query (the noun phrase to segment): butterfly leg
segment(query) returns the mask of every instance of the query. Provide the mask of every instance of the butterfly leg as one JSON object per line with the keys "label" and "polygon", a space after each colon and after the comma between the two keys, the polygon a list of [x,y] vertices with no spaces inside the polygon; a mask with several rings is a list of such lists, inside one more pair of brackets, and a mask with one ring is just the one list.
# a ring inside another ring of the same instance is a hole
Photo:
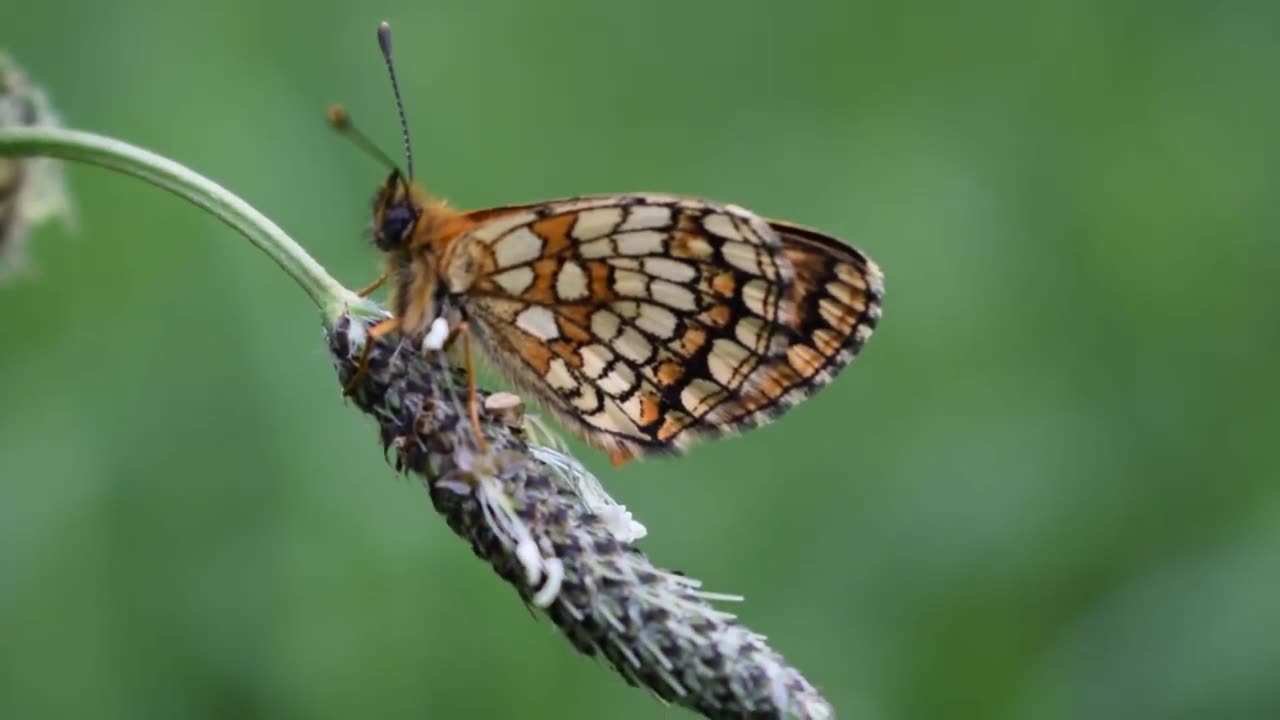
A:
{"label": "butterfly leg", "polygon": [[367,372],[369,359],[375,340],[399,328],[399,318],[391,317],[381,321],[369,329],[357,365],[356,371],[350,380],[344,385],[343,391],[344,397],[352,395]]}
{"label": "butterfly leg", "polygon": [[467,400],[469,417],[479,450],[487,453],[488,447],[483,434],[479,416],[479,405],[471,343],[471,334],[469,326],[466,320],[461,320],[451,327],[441,346],[445,348],[451,347],[456,339],[462,337],[463,359],[467,380]]}
{"label": "butterfly leg", "polygon": [[384,272],[371,284],[357,291],[356,294],[361,297],[367,297],[382,286],[387,281],[388,277],[387,273]]}
{"label": "butterfly leg", "polygon": [[613,467],[617,468],[624,465],[634,458],[634,454],[629,450],[622,448],[617,448],[609,452],[609,458]]}
{"label": "butterfly leg", "polygon": [[467,379],[467,401],[470,420],[479,451],[483,453],[488,451],[487,442],[484,438],[479,416],[479,405],[471,343],[471,333],[467,321],[463,320],[456,325],[452,334],[462,336],[464,363]]}

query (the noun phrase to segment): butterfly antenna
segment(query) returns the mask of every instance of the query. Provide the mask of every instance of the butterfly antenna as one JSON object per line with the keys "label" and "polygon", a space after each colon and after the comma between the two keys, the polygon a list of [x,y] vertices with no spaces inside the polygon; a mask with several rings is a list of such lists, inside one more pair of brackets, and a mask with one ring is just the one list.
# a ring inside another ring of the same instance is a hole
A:
{"label": "butterfly antenna", "polygon": [[365,152],[399,174],[399,168],[391,158],[354,125],[350,116],[346,109],[339,105],[331,105],[327,112],[326,117],[329,125]]}
{"label": "butterfly antenna", "polygon": [[414,175],[412,153],[408,125],[392,57],[391,31],[389,23],[384,21],[379,24],[378,31],[378,42],[386,64],[392,86],[402,131],[405,151],[408,179],[412,182]]}

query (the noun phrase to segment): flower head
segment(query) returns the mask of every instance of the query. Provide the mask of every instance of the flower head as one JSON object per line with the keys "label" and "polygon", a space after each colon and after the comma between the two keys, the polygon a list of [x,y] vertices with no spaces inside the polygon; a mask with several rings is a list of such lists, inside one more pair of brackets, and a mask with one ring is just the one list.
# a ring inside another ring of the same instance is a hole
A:
{"label": "flower head", "polygon": [[[814,687],[756,634],[712,603],[739,598],[701,591],[699,581],[654,566],[635,544],[646,532],[578,462],[553,443],[538,444],[541,433],[513,409],[509,394],[483,395],[482,419],[489,452],[478,452],[464,402],[463,377],[437,352],[426,352],[382,338],[370,350],[367,372],[351,397],[357,406],[378,421],[383,443],[397,469],[423,479],[435,507],[455,531],[515,589],[526,604],[541,609],[581,653],[602,659],[630,684],[647,688],[663,699],[712,717],[829,718],[835,713]],[[366,322],[344,315],[334,323],[327,336],[341,383],[345,384],[355,375],[358,358],[368,336]]]}
{"label": "flower head", "polygon": [[[31,227],[56,217],[69,226],[72,220],[72,211],[59,163],[49,158],[37,157],[16,158],[0,157],[0,275],[8,270],[20,268],[23,262],[27,236]],[[42,91],[28,83],[24,74],[4,54],[0,52],[0,127],[15,126],[60,125],[59,121]]]}

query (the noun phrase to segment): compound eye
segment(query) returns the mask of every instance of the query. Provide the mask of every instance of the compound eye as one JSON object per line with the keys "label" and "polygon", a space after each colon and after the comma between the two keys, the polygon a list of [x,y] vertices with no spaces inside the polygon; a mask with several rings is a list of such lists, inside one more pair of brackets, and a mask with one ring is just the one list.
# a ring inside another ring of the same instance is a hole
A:
{"label": "compound eye", "polygon": [[378,237],[378,247],[384,251],[389,251],[401,246],[407,241],[409,233],[416,219],[416,215],[412,209],[405,205],[393,205],[385,212]]}

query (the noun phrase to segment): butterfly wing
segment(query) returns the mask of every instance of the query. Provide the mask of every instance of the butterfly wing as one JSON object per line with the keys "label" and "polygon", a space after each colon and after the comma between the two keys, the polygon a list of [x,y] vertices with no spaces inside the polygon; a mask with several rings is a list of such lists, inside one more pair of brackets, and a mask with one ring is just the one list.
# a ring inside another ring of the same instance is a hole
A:
{"label": "butterfly wing", "polygon": [[784,361],[773,363],[780,376],[777,380],[789,385],[788,407],[805,398],[826,384],[856,356],[879,322],[884,291],[882,272],[873,261],[857,249],[816,230],[778,221],[770,221],[770,227],[780,238],[784,260],[793,270],[793,280],[786,295],[791,314],[785,322],[787,345]]}
{"label": "butterfly wing", "polygon": [[765,423],[825,384],[860,349],[879,315],[880,271],[861,253],[811,230],[766,221],[740,208],[682,196],[638,194],[579,198],[471,213],[477,227],[459,239],[453,262],[464,257],[471,267],[450,283],[486,355],[516,383],[591,444],[611,453],[615,461],[643,453],[680,451],[701,437],[736,432]]}

